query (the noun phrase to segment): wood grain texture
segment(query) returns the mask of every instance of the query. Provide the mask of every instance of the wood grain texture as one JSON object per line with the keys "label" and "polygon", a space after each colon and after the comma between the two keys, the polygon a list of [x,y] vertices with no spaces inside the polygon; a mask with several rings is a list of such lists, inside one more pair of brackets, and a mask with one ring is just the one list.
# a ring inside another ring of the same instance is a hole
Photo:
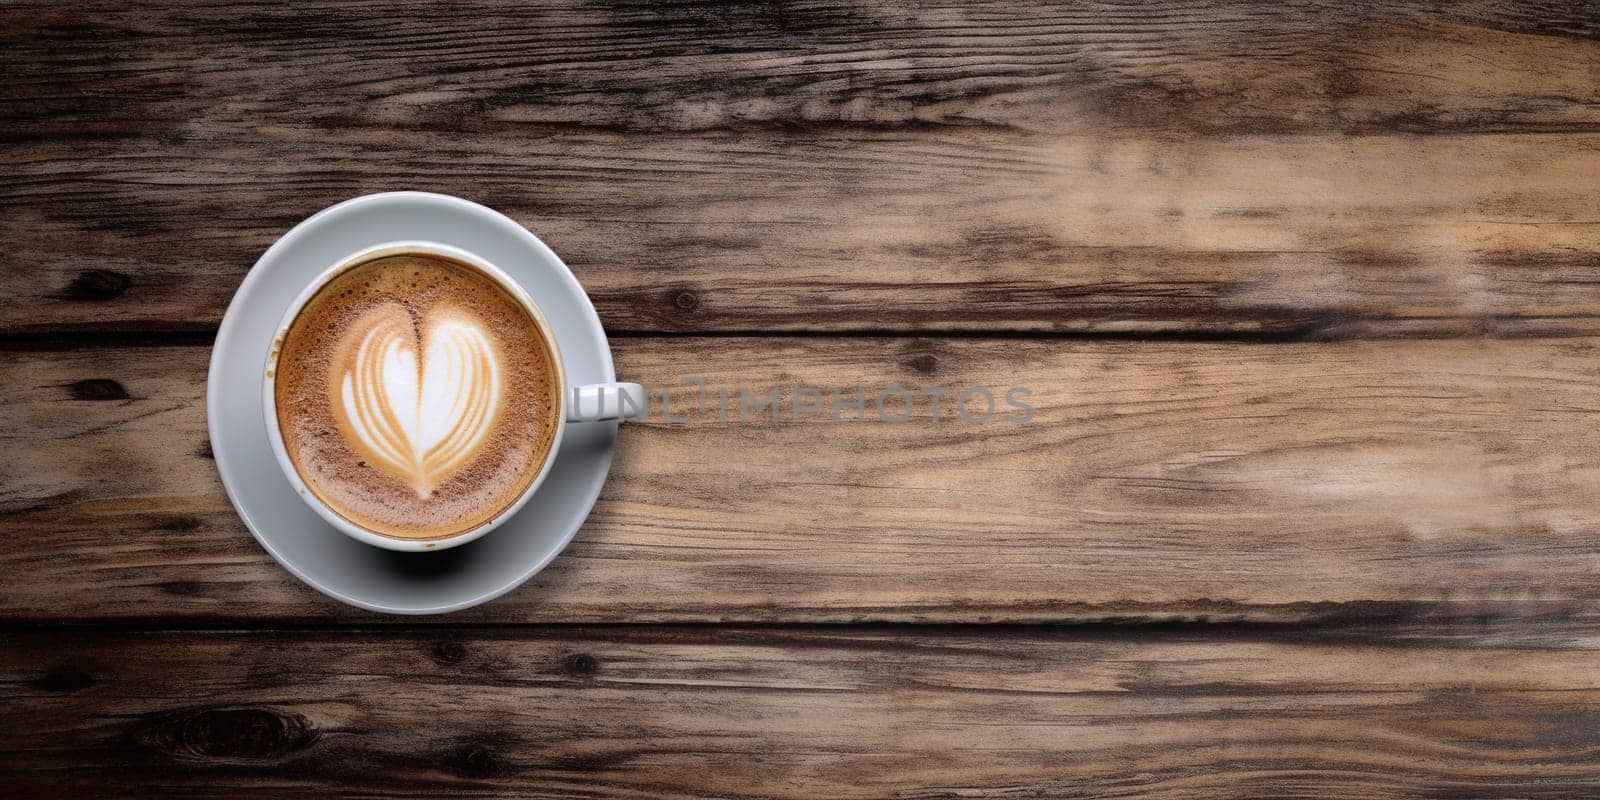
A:
{"label": "wood grain texture", "polygon": [[440,9],[427,4],[251,6],[187,3],[157,8],[7,5],[0,63],[14,79],[0,89],[6,185],[0,187],[0,333],[212,329],[247,267],[279,233],[321,207],[360,193],[410,187],[455,193],[498,207],[543,236],[576,268],[610,329],[637,332],[852,331],[1036,331],[1320,337],[1594,332],[1600,239],[1593,187],[1600,183],[1600,43],[1589,4],[1169,3],[1158,5],[996,3],[956,7],[821,3],[727,9],[697,4]]}
{"label": "wood grain texture", "polygon": [[[1567,798],[1600,796],[1600,433],[1593,424],[1600,376],[1600,11],[1590,2],[1015,3],[388,2],[131,4],[94,1],[0,5],[0,704],[0,797],[1053,797]],[[784,419],[719,420],[714,411],[629,427],[601,502],[571,549],[527,586],[482,608],[421,624],[355,612],[300,585],[255,545],[221,492],[204,427],[205,345],[251,261],[298,219],[345,197],[391,189],[443,190],[497,207],[545,238],[575,269],[615,338],[619,374],[658,386],[700,375],[713,387],[783,390]],[[1030,387],[1034,421],[970,424],[919,399],[907,423],[795,421],[793,387]]]}
{"label": "wood grain texture", "polygon": [[[1600,596],[1600,507],[1594,499],[1600,436],[1591,422],[1600,385],[1599,340],[1403,341],[1309,345],[1090,343],[1047,340],[803,339],[622,340],[616,343],[619,375],[659,386],[699,374],[713,387],[908,387],[1030,387],[1037,412],[1032,424],[963,422],[945,405],[937,423],[925,397],[908,423],[793,421],[787,394],[780,423],[763,416],[722,424],[712,408],[684,423],[652,422],[627,428],[602,501],[571,549],[530,585],[464,618],[505,621],[905,621],[936,622],[1227,619],[1289,622],[1377,614],[1499,615],[1522,604],[1553,614],[1593,611]],[[206,347],[154,347],[86,352],[12,352],[0,357],[0,422],[10,454],[0,465],[2,616],[15,620],[304,620],[347,618],[352,612],[300,586],[260,550],[227,504],[209,457],[202,405]],[[674,414],[692,404],[693,390],[679,388]]]}
{"label": "wood grain texture", "polygon": [[657,137],[584,133],[541,136],[231,129],[181,152],[148,140],[41,144],[21,148],[0,233],[7,240],[0,325],[4,331],[211,329],[253,258],[294,222],[339,199],[386,188],[419,187],[466,195],[508,212],[566,255],[612,331],[950,331],[1221,332],[1324,339],[1359,335],[1583,332],[1595,328],[1600,232],[1593,187],[1600,184],[1600,135],[1519,135],[1454,138],[1252,138],[1182,143],[1151,139],[1076,137],[1047,140],[981,133]]}
{"label": "wood grain texture", "polygon": [[1292,2],[1269,4],[1227,1],[890,3],[824,1],[775,4],[538,2],[510,6],[486,2],[311,2],[285,6],[198,1],[135,8],[119,2],[8,3],[4,63],[19,76],[2,90],[23,136],[137,135],[210,121],[306,123],[339,127],[468,129],[535,124],[638,131],[811,126],[852,127],[975,126],[1049,132],[1300,133],[1571,131],[1600,131],[1596,69],[1600,22],[1583,2]]}
{"label": "wood grain texture", "polygon": [[57,635],[13,634],[0,637],[0,687],[8,723],[0,728],[0,777],[10,796],[325,797],[334,792],[364,796],[850,798],[894,797],[1147,798],[1272,797],[1360,798],[1475,797],[1572,798],[1600,793],[1600,673],[1593,668],[1593,631],[1581,649],[1446,646],[1156,633],[1140,637],[1073,632],[918,632],[632,628],[484,631],[465,629],[402,633],[110,634],[79,642]]}

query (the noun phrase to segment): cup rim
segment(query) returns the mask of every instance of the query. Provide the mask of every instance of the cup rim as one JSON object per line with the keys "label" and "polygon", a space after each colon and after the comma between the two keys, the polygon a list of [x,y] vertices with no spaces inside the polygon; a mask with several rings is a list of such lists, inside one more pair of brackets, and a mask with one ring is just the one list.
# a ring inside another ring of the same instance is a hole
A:
{"label": "cup rim", "polygon": [[[277,463],[299,498],[334,528],[356,540],[384,549],[405,552],[436,552],[467,544],[493,531],[524,507],[551,471],[565,431],[567,384],[565,364],[552,325],[536,302],[518,282],[491,261],[463,248],[428,240],[392,240],[363,248],[339,259],[312,279],[291,302],[275,329],[262,374],[262,405],[270,445]],[[286,334],[307,303],[328,283],[350,269],[385,255],[420,252],[459,261],[483,273],[511,295],[533,318],[554,362],[556,378],[555,431],[538,472],[511,503],[477,526],[449,536],[426,539],[403,539],[367,529],[335,512],[308,486],[289,456],[278,421],[275,390],[277,366]]]}

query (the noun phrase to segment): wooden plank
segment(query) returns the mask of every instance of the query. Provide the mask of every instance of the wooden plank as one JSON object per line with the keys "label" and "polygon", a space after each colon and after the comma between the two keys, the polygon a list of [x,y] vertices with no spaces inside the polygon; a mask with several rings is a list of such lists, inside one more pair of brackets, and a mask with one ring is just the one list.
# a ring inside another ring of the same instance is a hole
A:
{"label": "wooden plank", "polygon": [[[1033,424],[964,422],[951,414],[948,397],[937,423],[924,397],[907,423],[792,421],[787,388],[780,423],[763,416],[723,424],[712,407],[685,423],[664,423],[657,395],[653,422],[627,428],[602,500],[572,548],[531,584],[465,618],[506,621],[1033,621],[1208,618],[1288,621],[1384,614],[1494,615],[1522,602],[1550,613],[1593,609],[1600,594],[1600,508],[1591,489],[1600,474],[1600,433],[1591,422],[1600,388],[1599,340],[1395,341],[1319,345],[1145,344],[1018,339],[992,340],[718,338],[618,340],[618,373],[659,387],[695,375],[717,388],[833,387],[1030,387]],[[0,356],[0,422],[9,455],[1,461],[0,616],[13,620],[130,620],[297,621],[348,617],[352,612],[295,583],[250,540],[223,496],[207,447],[202,405],[206,347],[154,347],[70,352],[11,352]],[[693,390],[680,386],[673,413],[692,403]]]}
{"label": "wooden plank", "polygon": [[1600,129],[1600,21],[1584,3],[1289,2],[1265,4],[1209,0],[1035,3],[1012,1],[951,4],[828,1],[728,9],[701,3],[536,2],[509,6],[484,0],[453,4],[447,13],[430,2],[320,2],[241,8],[227,2],[182,2],[142,8],[115,2],[7,4],[0,59],[12,81],[0,89],[18,136],[181,135],[214,121],[462,131],[527,123],[627,130],[696,130],[804,125],[842,127],[984,126],[1064,133],[1302,133],[1571,131]]}
{"label": "wooden plank", "polygon": [[640,629],[475,631],[471,628],[375,635],[356,633],[6,635],[0,648],[0,685],[8,723],[0,728],[0,777],[12,797],[101,796],[436,797],[440,796],[830,798],[988,796],[1074,798],[1318,797],[1325,798],[1503,797],[1568,799],[1600,792],[1600,679],[1592,650],[1444,647],[1159,633],[1136,637],[1075,633],[963,633]]}
{"label": "wooden plank", "polygon": [[998,3],[947,7],[815,2],[741,11],[679,4],[435,8],[411,3],[271,6],[189,3],[133,10],[114,4],[8,4],[0,41],[6,185],[0,188],[0,332],[212,329],[249,263],[287,226],[329,203],[372,190],[423,187],[494,204],[546,237],[577,269],[613,330],[719,332],[794,330],[1186,332],[1288,336],[1594,332],[1600,240],[1592,193],[1600,174],[1600,52],[1595,17],[1584,5],[1286,3],[1169,2],[1158,5]]}
{"label": "wooden plank", "polygon": [[1600,317],[1600,223],[1593,196],[1600,179],[1600,134],[1445,137],[1252,137],[1212,140],[962,132],[808,134],[441,133],[267,125],[208,129],[178,150],[162,139],[55,140],[12,147],[0,234],[8,242],[0,277],[0,333],[100,330],[208,330],[214,327],[247,268],[275,237],[315,210],[351,196],[404,185],[460,194],[502,209],[542,236],[575,267],[610,330],[640,332],[852,331],[1186,333],[1315,338],[1593,332]]}

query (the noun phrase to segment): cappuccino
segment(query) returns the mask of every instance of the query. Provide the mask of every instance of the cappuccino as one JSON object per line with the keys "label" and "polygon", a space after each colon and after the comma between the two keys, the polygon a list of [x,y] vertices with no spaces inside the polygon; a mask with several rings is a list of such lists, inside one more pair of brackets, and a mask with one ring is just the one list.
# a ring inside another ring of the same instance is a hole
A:
{"label": "cappuccino", "polygon": [[559,375],[552,346],[530,311],[489,276],[472,266],[435,254],[410,253],[376,257],[339,273],[311,297],[285,331],[276,365],[274,403],[285,451],[307,488],[333,512],[359,527],[390,537],[418,540],[450,537],[491,521],[516,502],[544,466],[559,425]]}

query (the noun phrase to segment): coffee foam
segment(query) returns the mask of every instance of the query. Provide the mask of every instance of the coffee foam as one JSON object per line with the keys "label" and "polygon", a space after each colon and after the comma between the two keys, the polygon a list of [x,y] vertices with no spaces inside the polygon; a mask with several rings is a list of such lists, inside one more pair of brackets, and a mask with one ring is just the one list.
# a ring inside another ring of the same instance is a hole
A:
{"label": "coffee foam", "polygon": [[423,500],[431,497],[433,487],[480,453],[501,404],[501,361],[491,340],[472,316],[450,306],[435,307],[424,319],[419,343],[406,308],[393,302],[370,309],[349,328],[339,346],[338,369],[342,377],[328,387],[339,395],[331,402],[340,432],[350,445],[374,465],[409,483]]}
{"label": "coffee foam", "polygon": [[556,376],[550,351],[529,312],[488,277],[469,266],[433,255],[385,256],[344,271],[315,295],[289,328],[278,363],[275,392],[279,422],[291,460],[313,493],[341,516],[365,528],[398,538],[423,539],[454,535],[494,518],[513,502],[541,468],[557,427]]}

